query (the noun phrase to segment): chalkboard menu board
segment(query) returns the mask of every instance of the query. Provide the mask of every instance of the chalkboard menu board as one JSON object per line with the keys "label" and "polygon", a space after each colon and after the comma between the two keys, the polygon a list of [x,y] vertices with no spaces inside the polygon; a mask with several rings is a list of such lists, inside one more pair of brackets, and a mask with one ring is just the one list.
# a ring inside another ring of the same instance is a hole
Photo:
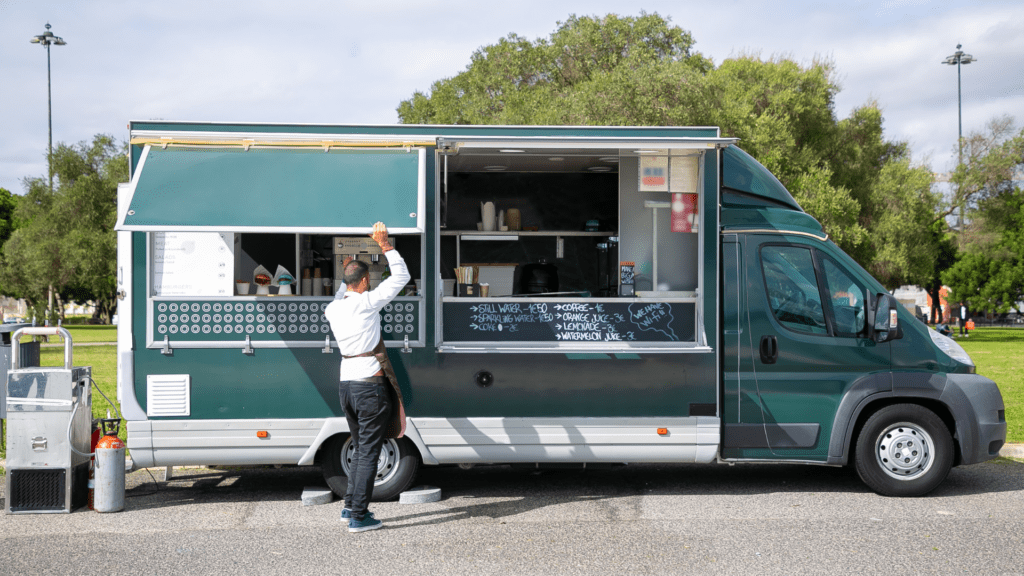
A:
{"label": "chalkboard menu board", "polygon": [[693,342],[695,338],[695,303],[639,302],[495,302],[475,300],[463,302],[447,302],[443,304],[444,340],[450,342],[651,342]]}

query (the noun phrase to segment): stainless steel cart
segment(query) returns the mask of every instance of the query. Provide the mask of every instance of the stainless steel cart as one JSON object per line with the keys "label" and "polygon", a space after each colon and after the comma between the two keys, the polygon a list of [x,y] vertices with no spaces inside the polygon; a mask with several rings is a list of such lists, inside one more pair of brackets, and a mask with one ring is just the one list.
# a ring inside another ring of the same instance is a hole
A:
{"label": "stainless steel cart", "polygon": [[[67,513],[87,502],[91,422],[91,367],[72,367],[72,339],[67,330],[57,327],[20,328],[12,335],[11,364],[6,384],[7,435],[6,513],[10,514],[27,513]],[[61,336],[64,341],[64,367],[20,367],[19,342],[23,335]]]}

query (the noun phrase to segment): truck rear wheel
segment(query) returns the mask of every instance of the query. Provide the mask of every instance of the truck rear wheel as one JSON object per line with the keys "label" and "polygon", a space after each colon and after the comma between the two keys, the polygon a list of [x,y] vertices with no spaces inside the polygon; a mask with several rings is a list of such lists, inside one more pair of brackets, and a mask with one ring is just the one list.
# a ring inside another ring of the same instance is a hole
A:
{"label": "truck rear wheel", "polygon": [[860,478],[876,493],[887,496],[921,496],[934,490],[947,476],[953,462],[953,441],[948,429],[941,419],[928,409],[914,404],[898,404],[883,408],[871,416],[864,425],[857,439],[855,454],[855,465]]}
{"label": "truck rear wheel", "polygon": [[[410,487],[414,480],[420,464],[418,452],[412,442],[406,438],[384,440],[377,466],[377,470],[371,501],[386,501],[394,498]],[[336,435],[325,444],[321,465],[324,478],[328,485],[335,494],[342,498],[347,491],[348,475],[354,450],[350,435]]]}

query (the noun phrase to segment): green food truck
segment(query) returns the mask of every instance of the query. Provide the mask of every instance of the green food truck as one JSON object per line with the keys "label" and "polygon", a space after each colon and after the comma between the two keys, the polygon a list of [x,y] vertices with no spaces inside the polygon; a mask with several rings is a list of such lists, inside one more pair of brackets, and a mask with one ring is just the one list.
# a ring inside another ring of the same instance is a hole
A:
{"label": "green food truck", "polygon": [[118,395],[127,423],[129,448],[136,465],[267,464],[320,465],[333,491],[343,494],[350,455],[348,428],[337,398],[340,356],[323,313],[338,287],[340,263],[348,255],[369,263],[372,285],[390,273],[367,233],[378,219],[386,224],[414,279],[382,313],[382,332],[405,399],[407,434],[384,443],[373,498],[390,499],[410,486],[420,465],[514,464],[536,466],[655,462],[705,463],[782,462],[854,467],[867,485],[880,494],[911,496],[933,491],[954,467],[997,457],[1006,435],[1003,400],[995,383],[979,374],[963,348],[917,321],[874,279],[836,246],[772,174],[713,127],[366,126],[139,121],[130,123],[131,182],[120,186],[118,204]]}

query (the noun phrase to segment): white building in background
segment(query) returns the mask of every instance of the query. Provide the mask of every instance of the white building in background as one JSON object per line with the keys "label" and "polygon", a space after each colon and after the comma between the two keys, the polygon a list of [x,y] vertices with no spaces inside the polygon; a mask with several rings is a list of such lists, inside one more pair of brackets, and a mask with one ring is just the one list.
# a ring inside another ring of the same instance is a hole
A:
{"label": "white building in background", "polygon": [[[0,312],[2,315],[0,322],[13,318],[19,318],[31,322],[31,313],[24,299],[17,299],[0,295]],[[95,305],[90,302],[81,304],[74,302],[69,302],[64,305],[64,316],[92,316],[95,312]]]}
{"label": "white building in background", "polygon": [[912,285],[904,285],[893,291],[893,296],[911,312],[917,316],[930,317],[931,308],[930,301],[931,299],[926,290],[920,286]]}
{"label": "white building in background", "polygon": [[65,316],[80,316],[85,315],[92,316],[95,311],[95,306],[90,302],[88,302],[81,304],[75,302],[71,302],[64,305]]}
{"label": "white building in background", "polygon": [[2,311],[2,317],[1,321],[11,318],[26,318],[28,311],[27,303],[22,299],[17,299],[4,296],[0,296],[0,311]]}

